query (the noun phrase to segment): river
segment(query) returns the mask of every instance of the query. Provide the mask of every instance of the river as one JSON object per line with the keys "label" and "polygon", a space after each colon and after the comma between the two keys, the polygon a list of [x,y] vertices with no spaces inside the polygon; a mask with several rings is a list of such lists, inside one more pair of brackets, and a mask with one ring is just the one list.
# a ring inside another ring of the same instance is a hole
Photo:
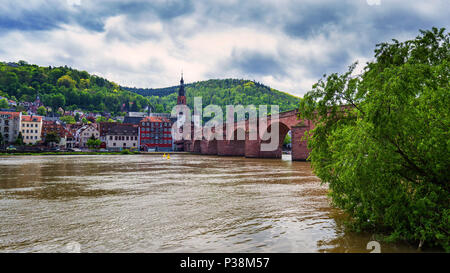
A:
{"label": "river", "polygon": [[[169,160],[157,155],[4,156],[0,158],[0,252],[65,252],[70,251],[93,252],[359,252],[368,253],[367,244],[375,238],[372,234],[357,234],[347,231],[343,225],[344,214],[331,206],[327,194],[327,189],[313,173],[308,162],[291,162],[288,155],[283,155],[283,159],[255,159],[177,154],[172,154]],[[416,247],[405,244],[389,244],[381,242],[381,252],[414,252]]]}

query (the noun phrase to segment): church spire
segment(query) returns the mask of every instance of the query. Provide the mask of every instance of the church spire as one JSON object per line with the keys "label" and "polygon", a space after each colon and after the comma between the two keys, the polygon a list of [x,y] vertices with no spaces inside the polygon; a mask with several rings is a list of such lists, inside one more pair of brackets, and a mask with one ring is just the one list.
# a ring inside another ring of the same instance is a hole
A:
{"label": "church spire", "polygon": [[183,71],[181,74],[180,86],[178,92],[178,96],[177,103],[178,105],[182,104],[186,105],[186,100],[184,86]]}
{"label": "church spire", "polygon": [[180,86],[178,94],[178,96],[185,96],[184,87],[184,85],[183,72],[181,74]]}

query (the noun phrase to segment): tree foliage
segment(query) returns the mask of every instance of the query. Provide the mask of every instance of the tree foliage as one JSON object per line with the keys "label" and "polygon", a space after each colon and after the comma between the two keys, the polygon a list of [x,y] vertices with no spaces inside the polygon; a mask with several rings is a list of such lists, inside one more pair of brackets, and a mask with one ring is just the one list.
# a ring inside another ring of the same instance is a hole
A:
{"label": "tree foliage", "polygon": [[89,148],[93,148],[97,149],[101,146],[101,142],[102,143],[100,139],[97,139],[93,136],[87,140],[87,143],[86,143]]}
{"label": "tree foliage", "polygon": [[85,71],[81,71],[66,67],[42,67],[21,62],[15,65],[12,65],[8,63],[0,62],[0,89],[8,98],[20,101],[34,101],[39,94],[44,105],[52,107],[54,114],[60,106],[64,109],[80,109],[95,112],[106,112],[117,113],[125,111],[129,111],[133,106],[135,110],[140,111],[148,105],[148,99],[132,92],[121,89],[118,85],[103,78],[90,74]]}
{"label": "tree foliage", "polygon": [[76,122],[76,121],[75,117],[68,115],[64,116],[63,116],[59,118],[61,121],[67,124],[75,124]]}
{"label": "tree foliage", "polygon": [[46,116],[47,114],[47,110],[44,106],[40,106],[37,110],[37,114],[41,116]]}
{"label": "tree foliage", "polygon": [[23,145],[24,145],[23,136],[21,132],[19,132],[17,137],[15,141],[15,144],[20,146]]}
{"label": "tree foliage", "polygon": [[0,108],[7,109],[5,108],[9,108],[9,105],[7,100],[5,99],[0,99]]}
{"label": "tree foliage", "polygon": [[[233,79],[213,79],[210,80],[192,83],[185,86],[185,92],[187,105],[192,109],[194,108],[194,97],[202,97],[203,108],[211,104],[219,105],[225,115],[227,105],[255,105],[258,110],[258,105],[278,105],[281,111],[289,111],[298,108],[299,98],[279,91],[259,83],[247,80]],[[150,95],[149,99],[153,112],[165,112],[170,113],[173,107],[177,104],[178,88],[172,87],[167,89],[161,89],[162,91],[173,90],[168,95],[160,96],[152,95],[152,92],[145,92],[145,94]],[[157,95],[160,89],[153,89]]]}
{"label": "tree foliage", "polygon": [[59,143],[61,139],[57,132],[49,132],[45,137],[44,143],[47,145],[49,145],[51,143],[57,143],[55,144]]}
{"label": "tree foliage", "polygon": [[450,60],[449,35],[445,30],[433,28],[429,31],[423,31],[415,40],[378,44],[375,53],[375,60],[367,64],[362,75],[352,76],[355,66],[351,66],[348,72],[341,75],[333,74],[319,81],[301,101],[300,110],[303,118],[314,119],[316,127],[307,138],[311,152],[310,157],[315,173],[330,186],[332,201],[351,215],[354,228],[376,230],[390,234],[389,239],[404,239],[430,245],[439,245],[449,251],[450,205],[449,183],[450,171],[450,135],[450,93],[449,82]]}

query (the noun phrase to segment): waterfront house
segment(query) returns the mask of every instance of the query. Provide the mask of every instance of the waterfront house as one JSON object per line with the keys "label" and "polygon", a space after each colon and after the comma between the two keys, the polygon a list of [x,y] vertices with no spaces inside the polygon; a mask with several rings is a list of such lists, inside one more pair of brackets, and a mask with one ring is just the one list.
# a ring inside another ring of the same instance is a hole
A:
{"label": "waterfront house", "polygon": [[99,124],[100,130],[100,140],[102,140],[102,146],[110,151],[118,151],[124,149],[138,149],[138,125],[132,124],[107,122],[103,122]]}
{"label": "waterfront house", "polygon": [[172,151],[172,122],[169,118],[160,116],[150,116],[142,119],[139,124],[139,146],[141,150],[145,150],[154,149],[160,151]]}
{"label": "waterfront house", "polygon": [[87,148],[87,142],[92,136],[97,139],[101,136],[97,128],[96,124],[87,124],[76,130],[75,135],[75,139],[76,143],[79,148]]}
{"label": "waterfront house", "polygon": [[41,116],[29,115],[22,115],[21,120],[21,124],[20,129],[22,133],[23,139],[24,144],[35,144],[41,141],[42,127],[43,121]]}

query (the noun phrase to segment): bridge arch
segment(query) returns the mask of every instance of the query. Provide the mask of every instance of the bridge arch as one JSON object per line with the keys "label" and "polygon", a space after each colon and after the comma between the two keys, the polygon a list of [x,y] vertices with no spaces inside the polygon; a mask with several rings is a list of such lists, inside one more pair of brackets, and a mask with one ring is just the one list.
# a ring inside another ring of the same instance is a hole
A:
{"label": "bridge arch", "polygon": [[271,135],[271,131],[273,126],[278,126],[279,130],[278,133],[275,137],[277,138],[276,149],[275,149],[271,151],[263,151],[262,147],[261,149],[260,147],[260,157],[269,158],[281,158],[282,154],[282,148],[283,142],[286,136],[291,129],[292,128],[288,125],[280,121],[277,122],[269,124],[262,137],[261,140],[260,144],[269,144],[272,140],[273,139],[264,140],[262,139],[267,139],[268,135]]}

